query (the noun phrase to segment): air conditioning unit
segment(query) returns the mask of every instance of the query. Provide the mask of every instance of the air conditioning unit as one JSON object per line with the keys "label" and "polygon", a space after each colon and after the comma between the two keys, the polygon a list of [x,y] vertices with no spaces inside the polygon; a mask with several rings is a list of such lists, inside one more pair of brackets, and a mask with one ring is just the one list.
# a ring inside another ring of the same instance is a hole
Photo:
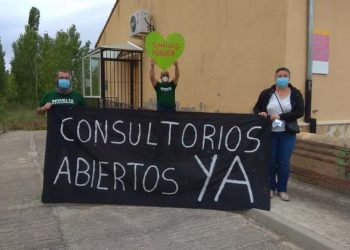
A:
{"label": "air conditioning unit", "polygon": [[150,32],[151,27],[150,18],[150,12],[147,10],[138,10],[130,16],[130,36],[134,37],[137,36],[141,36],[146,34]]}

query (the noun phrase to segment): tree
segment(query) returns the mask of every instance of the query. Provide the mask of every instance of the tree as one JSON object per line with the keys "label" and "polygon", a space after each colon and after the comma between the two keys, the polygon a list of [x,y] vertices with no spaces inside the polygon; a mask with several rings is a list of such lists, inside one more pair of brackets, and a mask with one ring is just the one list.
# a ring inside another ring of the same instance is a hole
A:
{"label": "tree", "polygon": [[14,77],[12,73],[7,72],[6,91],[5,89],[6,96],[6,100],[8,103],[12,103],[17,102],[18,98],[17,87],[15,83],[14,82]]}
{"label": "tree", "polygon": [[11,71],[13,75],[15,84],[19,99],[18,101],[22,104],[31,103],[36,103],[36,75],[37,71],[36,66],[36,59],[38,52],[38,41],[39,37],[37,32],[26,26],[24,34],[21,34],[19,39],[12,45],[14,56],[11,62]]}
{"label": "tree", "polygon": [[30,103],[37,103],[38,99],[37,86],[38,82],[37,81],[38,74],[37,67],[37,57],[39,49],[38,44],[40,37],[38,33],[40,14],[39,10],[33,6],[30,12],[30,16],[28,22],[29,23],[25,26],[25,30],[24,34],[21,34],[18,40],[12,44],[14,56],[11,62],[11,71],[13,75],[15,84],[19,99],[18,101],[23,104]]}
{"label": "tree", "polygon": [[81,89],[82,77],[82,57],[89,53],[91,51],[90,47],[91,45],[90,41],[88,41],[83,45],[85,46],[80,47],[77,54],[72,58],[72,67],[73,79],[73,83],[77,89]]}
{"label": "tree", "polygon": [[40,11],[36,7],[32,7],[29,14],[28,24],[29,28],[37,32],[38,32],[39,28],[40,15]]}
{"label": "tree", "polygon": [[80,39],[80,33],[76,31],[76,26],[72,25],[66,32],[62,31],[57,31],[54,46],[54,55],[57,65],[57,70],[67,70],[72,72],[73,76],[72,80],[73,82],[73,86],[79,89],[81,86],[81,69],[82,71],[81,60],[82,56],[88,53],[90,49],[90,43],[89,41],[84,44],[84,46],[81,46],[82,43]]}
{"label": "tree", "polygon": [[6,72],[4,56],[5,56],[5,52],[3,52],[2,44],[0,38],[0,122],[5,113],[6,113],[5,108],[6,98],[5,100],[6,90],[7,72]]}
{"label": "tree", "polygon": [[74,88],[80,88],[81,84],[81,60],[82,56],[88,53],[90,49],[90,41],[81,46],[82,42],[80,39],[80,35],[74,24],[66,31],[61,30],[57,32],[55,38],[51,38],[47,33],[42,36],[38,34],[40,15],[40,11],[34,7],[30,9],[28,23],[25,27],[25,31],[12,46],[14,56],[11,62],[12,69],[11,74],[11,83],[15,85],[16,92],[18,97],[18,101],[23,104],[36,104],[45,91],[52,89],[55,85],[54,81],[55,75],[59,70],[71,71],[73,76],[72,80]]}
{"label": "tree", "polygon": [[39,77],[38,82],[39,82],[38,91],[39,96],[43,95],[46,90],[54,88],[54,83],[53,79],[57,71],[56,60],[54,56],[54,39],[52,39],[46,32],[41,38],[39,42],[38,66]]}
{"label": "tree", "polygon": [[0,39],[0,95],[5,95],[6,87],[7,76],[5,64],[5,60],[4,58],[5,56],[5,52],[4,52],[2,47],[1,38]]}

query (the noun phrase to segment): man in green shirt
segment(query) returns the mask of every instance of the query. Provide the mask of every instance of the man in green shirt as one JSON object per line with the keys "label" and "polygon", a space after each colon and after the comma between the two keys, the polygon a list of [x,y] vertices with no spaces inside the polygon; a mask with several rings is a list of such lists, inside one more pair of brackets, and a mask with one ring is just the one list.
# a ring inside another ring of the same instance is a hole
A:
{"label": "man in green shirt", "polygon": [[157,111],[176,111],[175,95],[175,91],[179,78],[180,74],[179,71],[178,62],[176,61],[174,62],[175,70],[175,75],[174,79],[170,81],[169,76],[169,72],[167,71],[162,71],[160,76],[161,80],[160,82],[156,80],[155,76],[155,72],[154,68],[155,64],[154,60],[151,60],[150,80],[156,92],[157,96]]}
{"label": "man in green shirt", "polygon": [[54,105],[72,105],[85,106],[86,102],[82,95],[78,92],[72,89],[71,81],[71,77],[70,72],[60,71],[57,73],[56,84],[56,89],[46,92],[39,103],[39,108],[38,106],[36,110],[37,114],[42,115]]}

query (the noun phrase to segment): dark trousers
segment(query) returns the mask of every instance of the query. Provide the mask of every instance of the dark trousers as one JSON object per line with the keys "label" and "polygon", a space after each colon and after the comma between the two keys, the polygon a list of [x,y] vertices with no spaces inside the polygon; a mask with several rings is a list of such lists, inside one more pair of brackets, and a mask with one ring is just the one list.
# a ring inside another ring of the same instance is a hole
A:
{"label": "dark trousers", "polygon": [[294,149],[296,140],[296,134],[290,134],[287,132],[272,132],[271,148],[270,177],[270,187],[272,191],[283,192],[287,192],[287,184],[289,176],[290,166],[290,159]]}

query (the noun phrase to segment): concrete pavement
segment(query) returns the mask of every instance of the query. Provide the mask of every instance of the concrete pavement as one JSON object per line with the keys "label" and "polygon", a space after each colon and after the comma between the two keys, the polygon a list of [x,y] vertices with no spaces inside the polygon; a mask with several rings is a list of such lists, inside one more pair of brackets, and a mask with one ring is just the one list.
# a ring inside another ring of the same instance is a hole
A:
{"label": "concrete pavement", "polygon": [[269,212],[258,210],[247,210],[244,214],[270,229],[280,234],[285,235],[300,246],[306,249],[350,249],[350,196],[317,186],[299,181],[291,178],[288,185],[291,201],[287,202],[281,200],[278,196],[274,196],[271,202],[271,211]]}
{"label": "concrete pavement", "polygon": [[[350,249],[349,228],[349,197],[330,193],[326,190],[320,190],[317,197],[313,190],[314,186],[295,181],[291,181],[290,188],[291,202],[281,202],[278,197],[272,198],[272,212],[256,210],[240,213],[205,210],[108,205],[44,204],[40,202],[42,183],[42,171],[45,148],[46,131],[16,131],[0,135],[0,249],[299,249],[317,246],[328,246],[342,249]],[[283,222],[284,218],[288,223],[283,224],[296,226],[298,232],[303,232],[311,237],[292,238],[290,231],[271,226],[273,220]],[[314,197],[324,202],[318,204],[313,202]],[[269,216],[274,219],[264,222]],[[283,234],[272,233],[271,229]],[[311,243],[305,245],[307,238]],[[318,245],[322,240],[327,243]],[[332,204],[338,206],[336,211]],[[288,237],[297,242],[292,243]],[[316,234],[319,238],[313,239]]]}

